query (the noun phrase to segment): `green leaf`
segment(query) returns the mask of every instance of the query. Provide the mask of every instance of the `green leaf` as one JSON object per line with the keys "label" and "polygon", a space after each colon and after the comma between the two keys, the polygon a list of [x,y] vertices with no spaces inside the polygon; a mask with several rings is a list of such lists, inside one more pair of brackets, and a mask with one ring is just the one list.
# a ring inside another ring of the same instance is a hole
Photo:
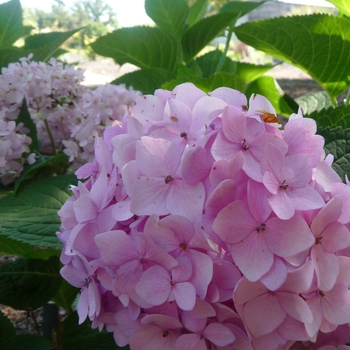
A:
{"label": "green leaf", "polygon": [[350,17],[350,8],[349,1],[347,0],[325,0],[331,3],[337,7],[340,12],[345,15],[349,17]]}
{"label": "green leaf", "polygon": [[[46,61],[55,54],[56,50],[70,37],[80,29],[66,32],[54,33],[49,33],[45,35],[52,34],[59,34],[57,35],[53,35],[50,40],[44,40],[42,36],[39,42],[43,43],[43,46],[37,46],[34,48],[19,48],[13,47],[5,49],[0,49],[0,67],[5,67],[9,65],[9,63],[17,62],[20,58],[24,57],[28,57],[29,54],[33,53],[33,60],[38,61]],[[29,36],[26,40],[31,40]]]}
{"label": "green leaf", "polygon": [[180,39],[184,30],[186,27],[186,21],[189,9],[186,0],[145,0],[145,9],[147,14],[159,27],[172,33],[176,37]]}
{"label": "green leaf", "polygon": [[40,181],[31,183],[18,191],[16,196],[10,194],[0,200],[0,235],[8,236],[12,239],[27,243],[34,245],[56,247],[63,247],[56,236],[56,232],[59,230],[60,222],[57,212],[71,195],[68,188],[70,184],[76,184],[77,182],[75,175],[63,175],[59,176],[41,179]]}
{"label": "green leaf", "polygon": [[344,182],[345,176],[350,174],[350,128],[344,129],[341,127],[335,127],[327,126],[325,127],[318,127],[317,133],[321,135],[325,138],[325,149],[327,154],[331,153],[335,158],[332,166]]}
{"label": "green leaf", "polygon": [[233,13],[240,14],[240,18],[241,17],[257,8],[266,2],[266,0],[265,1],[257,2],[253,2],[235,1],[231,1],[227,3],[220,9],[219,13],[225,13],[229,12]]}
{"label": "green leaf", "polygon": [[7,255],[11,255],[37,259],[47,259],[52,256],[60,256],[60,250],[50,249],[44,249],[38,248],[29,244],[23,243],[12,239],[6,236],[0,236],[0,254]]}
{"label": "green leaf", "polygon": [[264,65],[256,65],[244,62],[236,62],[236,74],[237,74],[242,77],[247,84],[248,84],[260,77],[267,72],[272,69],[275,65],[270,64]]}
{"label": "green leaf", "polygon": [[32,119],[27,106],[26,99],[23,99],[22,105],[18,116],[16,122],[16,124],[23,123],[23,125],[30,131],[26,134],[33,140],[29,146],[30,152],[31,152],[36,149],[37,145],[38,138],[37,137],[37,131],[36,126],[33,120]]}
{"label": "green leaf", "polygon": [[329,96],[326,92],[322,91],[317,92],[304,95],[296,99],[296,101],[301,108],[304,116],[307,116],[316,111],[317,112],[321,111],[323,109],[327,109],[332,107],[332,102]]}
{"label": "green leaf", "polygon": [[68,162],[68,158],[66,154],[60,153],[60,154],[53,156],[49,156],[41,155],[37,157],[35,163],[30,165],[28,164],[25,165],[23,170],[21,173],[20,177],[18,177],[15,181],[14,191],[16,192],[20,186],[25,180],[29,178],[33,178],[38,172],[44,168],[57,164],[66,165]]}
{"label": "green leaf", "polygon": [[[197,62],[203,73],[203,77],[206,78],[214,74],[216,71],[218,63],[223,54],[223,52],[219,50],[214,50],[210,52],[199,57],[195,60]],[[236,62],[232,61],[230,58],[226,57],[223,66],[222,66],[220,71],[234,74],[236,71]]]}
{"label": "green leaf", "polygon": [[76,312],[70,315],[64,320],[62,324],[63,328],[63,350],[87,350],[91,349],[98,350],[112,350],[119,349],[130,350],[129,346],[124,347],[120,349],[115,343],[113,337],[113,333],[108,333],[104,330],[100,332],[96,329],[91,329],[91,323],[87,320],[79,326],[78,323],[78,317]]}
{"label": "green leaf", "polygon": [[19,0],[12,0],[7,2],[0,4],[0,48],[5,48],[11,46],[15,41],[21,37],[22,31],[22,10],[21,5]]}
{"label": "green leaf", "polygon": [[3,350],[51,350],[51,345],[49,341],[37,335],[26,334],[24,335],[16,335],[16,330],[11,321],[0,311],[0,349]]}
{"label": "green leaf", "polygon": [[0,345],[2,345],[4,340],[8,339],[16,335],[16,331],[11,321],[1,312],[0,313]]}
{"label": "green leaf", "polygon": [[0,303],[22,310],[30,308],[35,309],[47,303],[57,292],[61,284],[62,279],[59,273],[59,257],[52,257],[47,260],[22,258],[6,264],[0,267]]}
{"label": "green leaf", "polygon": [[181,49],[175,37],[159,28],[153,27],[138,26],[131,28],[122,28],[97,39],[91,46],[95,53],[112,58],[120,65],[126,63],[130,63],[142,68],[160,68],[176,72],[177,64],[181,59]]}
{"label": "green leaf", "polygon": [[182,45],[184,56],[184,60],[187,62],[197,55],[203,48],[207,45],[223,30],[227,27],[234,18],[233,13],[223,13],[221,14],[217,14],[203,19],[199,21],[185,32],[182,39]]}
{"label": "green leaf", "polygon": [[13,349],[20,350],[50,350],[52,349],[50,341],[40,336],[31,334],[23,334],[25,335],[20,335],[12,337],[3,343],[1,341],[0,346],[1,350],[15,350]]}
{"label": "green leaf", "polygon": [[273,77],[267,76],[262,76],[251,83],[248,87],[245,93],[248,99],[253,94],[259,94],[265,96],[271,103],[275,109],[277,114],[279,114],[288,117],[293,113],[296,113],[298,110],[298,105],[289,95],[285,94],[279,86],[277,82]]}
{"label": "green leaf", "polygon": [[208,0],[197,0],[189,9],[188,19],[188,23],[189,27],[191,27],[197,22],[201,19],[203,18],[206,13],[208,5]]}
{"label": "green leaf", "polygon": [[[190,77],[195,76],[202,77],[203,75],[201,70],[199,66],[195,64],[188,64],[187,66],[183,65],[185,64],[179,63],[177,72],[176,77],[176,78],[185,77]],[[193,63],[195,62],[193,61],[192,61]]]}
{"label": "green leaf", "polygon": [[25,49],[33,53],[33,60],[40,61],[47,61],[64,42],[77,32],[83,28],[78,28],[80,29],[76,29],[64,32],[56,32],[41,34],[30,36],[26,38],[26,42]]}
{"label": "green leaf", "polygon": [[314,119],[315,119],[319,127],[326,127],[328,126],[333,128],[338,126],[343,129],[350,128],[350,106],[342,105],[336,108],[332,108],[324,109],[320,111],[315,111],[307,116]]}
{"label": "green leaf", "polygon": [[63,307],[69,314],[72,310],[72,305],[79,291],[79,289],[74,287],[67,282],[67,281],[63,279],[60,288],[53,298],[51,300],[57,305]]}
{"label": "green leaf", "polygon": [[350,84],[349,78],[350,66],[349,54],[350,50],[350,19],[345,17],[317,14],[317,15],[282,17],[253,22],[246,23],[233,29],[240,40],[256,48],[294,65],[303,70],[310,75],[329,93],[335,104],[335,97],[344,91]]}
{"label": "green leaf", "polygon": [[0,68],[5,67],[6,67],[11,63],[17,62],[20,58],[24,57],[28,57],[28,56],[31,52],[27,50],[25,50],[21,48],[11,47],[12,48],[8,48],[4,49],[0,48]]}
{"label": "green leaf", "polygon": [[143,69],[132,72],[124,75],[111,82],[111,84],[119,85],[120,84],[124,84],[129,87],[132,86],[136,90],[140,91],[144,94],[153,94],[155,90],[159,88],[165,82],[174,78],[175,78],[175,73],[167,70],[154,68],[148,69]]}
{"label": "green leaf", "polygon": [[163,84],[162,89],[172,90],[178,85],[182,83],[189,82],[193,83],[195,85],[200,89],[207,93],[214,90],[219,87],[223,87],[223,86],[227,87],[241,91],[244,89],[245,85],[244,81],[237,75],[223,72],[218,72],[208,78],[201,78],[196,76],[190,77],[187,76],[178,78]]}

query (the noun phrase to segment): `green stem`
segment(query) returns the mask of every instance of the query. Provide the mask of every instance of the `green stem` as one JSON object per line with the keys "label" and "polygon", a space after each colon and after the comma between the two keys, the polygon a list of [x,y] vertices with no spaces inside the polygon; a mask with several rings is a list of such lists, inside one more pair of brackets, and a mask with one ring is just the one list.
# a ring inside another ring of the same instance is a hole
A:
{"label": "green stem", "polygon": [[36,330],[38,335],[41,336],[41,331],[34,312],[32,309],[29,309],[28,312],[34,323],[35,327]]}
{"label": "green stem", "polygon": [[46,128],[49,136],[52,149],[53,153],[53,155],[57,155],[57,153],[54,141],[53,136],[49,127],[47,120],[46,119],[44,120],[45,126]]}
{"label": "green stem", "polygon": [[240,13],[238,13],[238,14],[231,23],[229,27],[227,38],[226,40],[225,47],[224,51],[217,65],[216,70],[215,72],[219,72],[224,64],[227,54],[227,53],[229,49],[230,43],[232,37],[233,29],[236,23],[236,22],[240,17]]}

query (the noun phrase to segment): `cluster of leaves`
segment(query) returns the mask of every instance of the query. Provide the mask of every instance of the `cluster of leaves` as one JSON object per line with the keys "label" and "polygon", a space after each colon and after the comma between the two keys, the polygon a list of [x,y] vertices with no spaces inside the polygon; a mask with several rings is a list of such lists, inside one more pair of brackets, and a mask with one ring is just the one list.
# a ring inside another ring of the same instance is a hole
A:
{"label": "cluster of leaves", "polygon": [[[330,125],[319,124],[319,133],[326,138],[326,151],[336,155],[334,166],[343,179],[350,171],[350,163],[346,154],[346,145],[350,137],[350,123],[347,118],[350,98],[346,96],[345,103],[338,104],[349,87],[350,62],[348,55],[350,48],[350,10],[342,0],[329,0],[339,9],[340,15],[316,14],[300,16],[281,17],[235,25],[236,20],[266,2],[252,2],[232,1],[226,4],[214,15],[205,18],[208,0],[198,0],[189,7],[186,0],[145,0],[145,8],[148,15],[156,23],[156,27],[137,27],[120,29],[99,38],[92,46],[93,50],[100,55],[111,57],[120,65],[128,62],[137,66],[141,69],[125,75],[115,80],[116,84],[124,83],[132,86],[146,94],[160,87],[168,89],[188,80],[207,92],[221,86],[227,86],[244,92],[248,97],[253,93],[264,95],[273,105],[277,113],[286,117],[297,111],[300,105],[305,116],[311,116],[318,121],[328,114],[342,115],[342,125],[337,119]],[[275,79],[265,75],[274,65],[255,65],[231,60],[226,54],[232,31],[244,43],[264,52],[282,61],[287,62],[299,68],[311,76],[320,86],[320,92],[305,95],[295,100],[282,91]],[[214,39],[222,34],[226,30],[226,47],[223,52],[218,49],[204,54],[200,51]]]}
{"label": "cluster of leaves", "polygon": [[[64,32],[55,32],[32,35],[26,36],[29,28],[23,25],[22,16],[22,8],[19,0],[11,0],[0,5],[0,67],[5,67],[12,62],[16,62],[23,57],[27,57],[31,52],[33,55],[33,60],[40,61],[47,61],[50,57],[57,56],[63,53],[63,50],[58,48],[79,29],[76,29]],[[13,46],[16,41],[25,36],[25,44],[21,47]]]}
{"label": "cluster of leaves", "polygon": [[[316,15],[279,18],[247,23],[235,27],[236,20],[264,3],[233,1],[226,4],[214,15],[207,17],[208,0],[197,0],[190,5],[184,0],[145,0],[146,13],[157,23],[155,27],[122,28],[99,38],[91,46],[96,53],[113,58],[119,64],[132,63],[141,69],[114,80],[116,84],[123,83],[145,93],[152,93],[159,87],[170,89],[183,82],[190,81],[206,92],[221,86],[231,87],[244,92],[249,96],[253,93],[262,94],[270,100],[279,114],[287,116],[296,111],[300,105],[305,115],[315,119],[319,126],[319,133],[326,138],[326,150],[335,155],[334,167],[343,179],[350,173],[350,109],[347,98],[344,104],[338,105],[339,98],[349,87],[350,62],[347,57],[350,47],[350,13],[342,0],[332,0],[343,16]],[[78,293],[76,289],[63,282],[59,274],[60,264],[58,258],[62,247],[55,234],[61,223],[56,213],[71,194],[67,187],[77,181],[73,175],[63,174],[67,167],[67,160],[59,156],[42,158],[26,168],[10,193],[0,200],[0,254],[16,255],[22,258],[0,267],[0,303],[17,308],[34,309],[51,301],[64,308],[70,315],[62,324],[55,340],[58,349],[82,349],[86,348],[105,349],[116,348],[111,335],[93,330],[85,323],[78,328],[76,314],[72,312],[72,305]],[[26,38],[24,46],[19,48],[12,45],[23,35],[22,12],[19,0],[13,0],[0,5],[0,68],[32,53],[36,61],[45,61],[54,54],[62,43],[78,30],[73,29],[66,32],[33,35]],[[273,78],[265,75],[274,65],[256,65],[234,61],[226,56],[232,32],[243,42],[302,69],[316,80],[324,91],[303,96],[295,101],[283,92]],[[16,336],[12,325],[0,314],[0,349],[20,349],[20,344],[26,344],[26,349],[50,349],[51,343],[37,336]],[[202,50],[215,38],[226,34],[226,48],[222,51],[218,49],[201,55]],[[36,139],[24,106],[23,122],[32,132],[31,139]]]}
{"label": "cluster of leaves", "polygon": [[[208,6],[208,0],[198,0],[189,7],[186,0],[173,1],[169,0],[145,0],[145,9],[150,18],[156,23],[155,27],[138,26],[131,28],[121,28],[101,37],[90,46],[99,55],[111,57],[120,65],[128,62],[137,66],[141,69],[125,75],[115,80],[115,84],[123,83],[145,93],[152,93],[159,87],[170,89],[183,82],[192,82],[204,91],[211,91],[220,86],[225,86],[249,93],[258,85],[257,79],[262,78],[265,86],[275,97],[274,106],[281,115],[290,115],[297,106],[289,97],[282,93],[274,78],[261,76],[271,69],[274,65],[255,65],[231,60],[226,54],[236,21],[265,2],[252,2],[232,1],[224,5],[219,12],[209,17],[205,17]],[[217,37],[226,35],[224,30],[228,31],[225,51],[216,50],[200,55],[201,51]]]}

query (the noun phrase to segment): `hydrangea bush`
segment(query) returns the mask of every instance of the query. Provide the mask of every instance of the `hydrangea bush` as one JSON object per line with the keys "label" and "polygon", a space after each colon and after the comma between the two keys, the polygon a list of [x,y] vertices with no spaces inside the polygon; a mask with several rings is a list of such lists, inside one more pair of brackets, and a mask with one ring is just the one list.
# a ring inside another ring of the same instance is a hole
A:
{"label": "hydrangea bush", "polygon": [[126,112],[120,125],[107,128],[102,138],[95,139],[95,160],[79,168],[75,173],[81,180],[77,186],[72,186],[73,196],[60,208],[61,229],[57,236],[64,244],[61,275],[81,291],[78,305],[79,323],[90,317],[93,328],[105,328],[112,333],[118,346],[130,345],[132,349],[258,349],[330,349],[350,341],[350,294],[349,255],[350,189],[332,168],[332,155],[325,156],[323,136],[316,135],[316,122],[302,116],[301,112],[291,115],[283,130],[269,101],[260,95],[253,94],[248,101],[243,93],[223,86],[207,94],[190,83],[184,83],[171,91],[159,89],[153,95],[137,96],[132,115]]}
{"label": "hydrangea bush", "polygon": [[62,63],[52,57],[48,63],[31,61],[31,54],[28,58],[22,58],[19,63],[12,63],[7,67],[3,68],[0,77],[0,144],[0,155],[1,159],[0,174],[2,183],[6,185],[19,176],[26,162],[32,164],[35,160],[33,152],[28,160],[27,157],[30,153],[28,147],[31,143],[31,137],[26,133],[30,130],[23,128],[23,123],[16,125],[16,121],[21,108],[23,99],[25,99],[31,117],[35,124],[37,136],[41,144],[38,151],[47,154],[56,154],[63,151],[69,158],[75,169],[85,163],[94,159],[94,139],[102,135],[106,127],[119,121],[127,110],[130,114],[135,99],[138,93],[122,84],[117,86],[108,84],[92,90],[80,84],[84,81],[84,71]]}

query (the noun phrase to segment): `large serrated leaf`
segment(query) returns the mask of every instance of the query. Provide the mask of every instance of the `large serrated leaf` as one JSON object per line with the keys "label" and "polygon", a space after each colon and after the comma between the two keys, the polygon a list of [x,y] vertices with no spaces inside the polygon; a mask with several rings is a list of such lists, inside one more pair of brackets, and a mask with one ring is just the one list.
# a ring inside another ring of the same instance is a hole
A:
{"label": "large serrated leaf", "polygon": [[327,109],[332,107],[332,102],[329,96],[326,92],[322,91],[317,92],[304,95],[296,99],[297,104],[298,103],[302,110],[304,116],[308,116],[312,113],[321,111],[323,109]]}
{"label": "large serrated leaf", "polygon": [[104,330],[100,332],[96,329],[91,329],[91,323],[87,320],[79,326],[78,323],[78,317],[76,312],[70,315],[66,318],[62,324],[63,326],[63,350],[86,350],[90,349],[99,350],[112,350],[119,349],[130,350],[129,346],[126,346],[120,349],[115,343],[112,333],[108,333]]}
{"label": "large serrated leaf", "polygon": [[16,332],[16,331],[10,320],[1,312],[0,313],[0,345],[3,344],[3,341],[12,337],[15,336]]}
{"label": "large serrated leaf", "polygon": [[344,129],[341,127],[333,127],[327,126],[325,127],[318,127],[317,133],[321,135],[325,138],[325,145],[324,147],[327,153],[333,154],[335,158],[332,166],[344,182],[346,174],[349,178],[350,172],[350,129]]}
{"label": "large serrated leaf", "polygon": [[79,291],[79,289],[74,287],[67,282],[67,281],[63,279],[60,288],[53,298],[52,299],[53,303],[54,301],[56,305],[63,307],[69,314],[72,310],[72,305]]}
{"label": "large serrated leaf", "polygon": [[153,27],[138,26],[131,28],[124,28],[120,29],[101,37],[91,44],[92,48],[97,54],[113,58],[119,64],[130,63],[142,68],[161,68],[166,70],[175,71],[177,67],[177,63],[181,60],[181,48],[175,37],[159,28]]}
{"label": "large serrated leaf", "polygon": [[207,93],[214,90],[219,87],[227,87],[241,91],[244,89],[245,85],[244,81],[237,75],[223,72],[218,72],[208,78],[201,78],[197,76],[191,76],[193,77],[186,76],[177,78],[166,83],[162,85],[162,89],[172,90],[178,85],[182,83],[189,82],[193,83],[195,85],[200,89]]}
{"label": "large serrated leaf", "polygon": [[51,257],[47,260],[22,258],[6,264],[0,267],[0,303],[22,310],[30,308],[35,309],[47,303],[57,292],[62,282],[62,279],[59,273],[59,257]]}
{"label": "large serrated leaf", "polygon": [[289,95],[285,94],[279,86],[277,82],[273,77],[267,76],[262,76],[251,83],[248,87],[245,93],[248,99],[252,94],[259,94],[265,96],[271,103],[275,109],[277,114],[284,115],[282,116],[289,117],[292,113],[296,113],[298,110],[298,105]]}
{"label": "large serrated leaf", "polygon": [[182,34],[186,27],[186,21],[189,9],[186,0],[145,0],[145,9],[148,16],[161,28],[170,32],[175,36],[180,39]]}
{"label": "large serrated leaf", "polygon": [[[25,180],[37,176],[39,172],[43,170],[44,168],[53,167],[58,164],[63,165],[67,164],[68,159],[67,155],[63,154],[64,153],[60,153],[54,156],[47,156],[43,155],[37,156],[34,164],[25,164],[25,165],[21,174],[15,181],[14,189],[15,193]],[[54,173],[53,168],[50,173]]]}
{"label": "large serrated leaf", "polygon": [[52,350],[52,345],[50,341],[38,335],[30,334],[24,334],[22,335],[14,336],[0,344],[1,350]]}
{"label": "large serrated leaf", "polygon": [[[19,48],[13,47],[6,49],[0,49],[0,68],[8,66],[11,63],[19,61],[20,58],[24,57],[28,57],[29,54],[33,54],[33,60],[40,61],[46,61],[55,54],[56,50],[70,37],[76,32],[80,29],[70,31],[57,33],[50,33],[46,34],[50,40],[42,39],[44,34],[40,34],[41,37],[40,42],[44,46],[36,46],[32,48]],[[50,34],[55,34],[52,36],[48,35]],[[40,45],[37,42],[36,45]]]}
{"label": "large serrated leaf", "polygon": [[21,37],[22,31],[22,10],[21,5],[19,0],[11,0],[0,5],[0,48],[5,48],[11,46],[15,41]]}
{"label": "large serrated leaf", "polygon": [[47,259],[52,256],[59,256],[61,251],[50,248],[52,249],[43,249],[37,248],[29,244],[23,243],[12,239],[6,236],[0,236],[0,254],[18,256],[29,258],[42,259]]}
{"label": "large serrated leaf", "polygon": [[0,349],[3,350],[51,350],[51,343],[47,340],[42,337],[35,335],[30,334],[20,335],[16,335],[16,330],[11,321],[0,311]]}
{"label": "large serrated leaf", "polygon": [[16,240],[33,245],[56,247],[62,247],[56,236],[56,232],[59,230],[60,222],[57,212],[71,195],[69,189],[69,185],[78,183],[74,175],[63,175],[61,176],[46,178],[28,185],[19,190],[16,196],[10,194],[0,200],[0,235],[4,235]]}
{"label": "large serrated leaf", "polygon": [[350,106],[343,105],[336,108],[332,108],[324,109],[320,111],[315,111],[307,116],[314,119],[315,119],[319,127],[340,127],[344,129],[350,128]]}
{"label": "large serrated leaf", "polygon": [[197,0],[189,9],[188,19],[188,23],[189,27],[191,27],[197,22],[204,17],[205,13],[206,13],[208,4],[208,0]]}
{"label": "large serrated leaf", "polygon": [[0,70],[2,67],[6,67],[11,63],[19,61],[20,58],[25,57],[29,57],[27,56],[31,53],[30,51],[19,48],[11,47],[12,48],[1,49],[0,47]]}
{"label": "large serrated leaf", "polygon": [[197,55],[200,51],[216,37],[221,31],[227,27],[234,18],[234,15],[231,13],[224,13],[220,14],[217,14],[203,19],[199,21],[185,32],[182,39],[182,46],[184,54],[184,60],[187,62]]}
{"label": "large serrated leaf", "polygon": [[340,12],[349,17],[350,17],[350,5],[348,0],[326,0],[334,5],[338,8]]}
{"label": "large serrated leaf", "polygon": [[153,68],[149,69],[143,69],[132,72],[124,75],[111,82],[111,84],[119,85],[120,84],[124,84],[129,87],[132,86],[134,90],[140,91],[144,94],[153,94],[155,90],[159,88],[163,83],[167,81],[175,78],[175,73],[162,69]]}
{"label": "large serrated leaf", "polygon": [[275,66],[271,64],[261,65],[255,65],[250,63],[242,62],[236,62],[236,74],[243,78],[244,81],[248,84],[260,77],[274,67]]}
{"label": "large serrated leaf", "polygon": [[327,91],[334,101],[336,96],[343,92],[350,84],[349,76],[350,68],[349,51],[350,53],[350,19],[345,17],[316,14],[318,15],[282,17],[242,24],[234,29],[236,34],[240,40],[256,48],[294,65],[300,68],[310,75]]}
{"label": "large serrated leaf", "polygon": [[31,37],[27,37],[27,42],[31,42],[30,43],[29,47],[25,49],[33,53],[33,59],[37,61],[47,61],[64,42],[77,32],[83,28],[76,29],[64,32],[57,32],[42,34],[36,34],[32,40]]}
{"label": "large serrated leaf", "polygon": [[[214,74],[216,71],[218,63],[223,54],[223,52],[219,50],[214,50],[201,56],[196,59],[195,61],[201,69],[204,78],[206,78]],[[222,73],[223,72],[232,73],[232,74],[236,73],[236,62],[232,61],[230,58],[226,57],[221,68]]]}
{"label": "large serrated leaf", "polygon": [[227,3],[220,9],[219,13],[231,12],[232,13],[240,14],[240,18],[241,17],[257,8],[258,7],[266,2],[266,0],[265,1],[257,2],[234,1],[231,1]]}

